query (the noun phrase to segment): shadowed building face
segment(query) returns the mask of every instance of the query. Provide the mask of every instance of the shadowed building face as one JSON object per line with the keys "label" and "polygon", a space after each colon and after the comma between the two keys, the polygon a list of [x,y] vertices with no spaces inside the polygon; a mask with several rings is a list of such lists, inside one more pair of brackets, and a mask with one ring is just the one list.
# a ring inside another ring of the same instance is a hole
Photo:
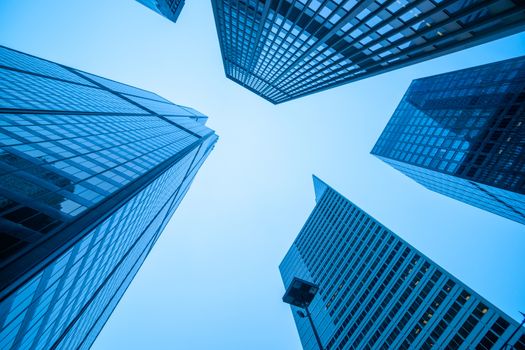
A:
{"label": "shadowed building face", "polygon": [[426,0],[409,1],[405,0],[367,0],[363,1],[349,0],[212,0],[217,29],[226,76],[273,103],[279,103],[350,82],[493,40],[525,29],[525,9],[520,0],[446,0],[442,1]]}
{"label": "shadowed building face", "polygon": [[395,168],[432,190],[521,223],[525,223],[525,95],[525,56],[513,59],[420,79],[413,81],[373,149],[372,153]]}

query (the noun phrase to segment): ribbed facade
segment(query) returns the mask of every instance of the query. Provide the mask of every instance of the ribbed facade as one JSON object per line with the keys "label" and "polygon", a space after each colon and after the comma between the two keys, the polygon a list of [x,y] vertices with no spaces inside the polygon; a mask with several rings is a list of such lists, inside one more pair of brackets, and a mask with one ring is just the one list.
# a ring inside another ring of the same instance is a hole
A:
{"label": "ribbed facade", "polygon": [[89,348],[125,291],[188,189],[196,173],[212,149],[217,139],[215,133],[204,125],[207,117],[190,108],[176,105],[152,93],[15,51],[4,47],[0,49],[0,349],[64,349]]}
{"label": "ribbed facade", "polygon": [[518,32],[525,29],[525,8],[521,0],[361,0],[212,0],[216,24],[226,76],[273,103],[279,103],[412,64]]}
{"label": "ribbed facade", "polygon": [[[310,306],[311,313],[325,349],[409,349],[478,350],[500,349],[508,339],[511,349],[525,350],[525,330],[512,319],[366,213],[320,180],[314,177],[317,204],[280,265],[281,275],[286,288],[295,276],[319,285],[319,292]],[[291,307],[303,347],[308,350],[318,349],[308,321],[296,315],[297,307]]]}
{"label": "ribbed facade", "polygon": [[372,151],[376,156],[429,189],[521,223],[525,222],[525,56],[426,78],[413,81]]}

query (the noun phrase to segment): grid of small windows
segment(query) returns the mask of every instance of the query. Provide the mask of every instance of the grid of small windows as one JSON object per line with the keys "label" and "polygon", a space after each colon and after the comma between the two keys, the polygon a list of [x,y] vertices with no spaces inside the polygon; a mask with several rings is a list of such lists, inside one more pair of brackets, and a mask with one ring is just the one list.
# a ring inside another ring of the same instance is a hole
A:
{"label": "grid of small windows", "polygon": [[[510,325],[508,321],[501,317],[499,317],[496,321],[481,340],[475,349],[478,350],[489,350],[493,348],[493,347],[498,341],[509,326]],[[452,349],[451,347],[448,348]]]}
{"label": "grid of small windows", "polygon": [[[438,170],[447,173],[454,174],[465,158],[470,146],[469,139],[455,133],[446,126],[447,119],[443,118],[437,119],[431,117],[424,112],[415,108],[411,104],[402,102],[394,114],[391,124],[389,124],[377,145],[373,150],[373,154],[381,155],[419,166]],[[486,120],[480,117],[476,123],[481,127],[475,131],[480,130]],[[410,120],[406,125],[402,122],[406,119]],[[452,121],[458,117],[452,117],[448,119]]]}
{"label": "grid of small windows", "polygon": [[[194,110],[176,105],[152,93],[90,74],[78,71],[0,46],[0,88],[2,92],[0,130],[0,223],[2,247],[0,251],[0,260],[8,258],[32,242],[38,241],[43,235],[58,230],[77,216],[152,169],[202,137],[210,135],[214,132],[194,118],[206,117]],[[27,109],[39,114],[26,113]],[[164,118],[160,113],[171,114]]]}
{"label": "grid of small windows", "polygon": [[5,109],[20,109],[31,110],[80,111],[126,113],[144,113],[144,110],[122,99],[107,91],[84,85],[71,83],[39,76],[29,74],[8,69],[1,69],[0,76],[0,88],[2,92],[2,96],[0,99],[0,108]]}
{"label": "grid of small windows", "polygon": [[175,23],[185,3],[185,0],[136,0],[140,3],[171,20]]}
{"label": "grid of small windows", "polygon": [[[388,295],[396,295],[402,288],[406,288],[404,281],[409,278],[412,271],[420,257],[414,255],[407,265],[403,264],[409,253],[409,249],[404,249],[402,254],[393,266],[383,265],[382,269],[388,267],[390,268],[383,281],[379,286],[373,296],[368,303],[368,305],[354,321],[349,313],[342,323],[343,327],[353,321],[355,323],[349,328],[355,330],[352,332],[346,332],[344,328],[340,328],[339,333],[341,333],[341,341],[338,348],[343,347],[348,343],[355,347],[358,344],[362,342],[364,344],[376,342],[385,327],[387,323],[384,321],[374,333],[371,329],[381,317],[385,317],[384,312],[385,308],[390,302]],[[337,340],[337,332],[329,343],[331,347]],[[440,271],[436,271],[434,278],[439,278]],[[398,271],[404,266],[404,270],[398,276]],[[368,321],[364,322],[365,317]],[[384,292],[388,289],[388,293]]]}
{"label": "grid of small windows", "polygon": [[[321,338],[326,349],[375,349],[383,348],[410,349],[431,349],[438,345],[444,347],[448,344],[469,344],[474,347],[479,342],[470,334],[486,333],[493,325],[494,314],[506,321],[514,331],[518,324],[509,318],[429,260],[345,198],[330,188],[322,190],[316,182],[316,191],[323,193],[317,200],[317,204],[279,268],[285,282],[293,276],[306,277],[320,286],[318,295],[311,304],[310,309]],[[308,323],[296,317],[296,322],[304,349],[315,349],[317,345]],[[517,341],[523,332],[519,331],[512,341]],[[497,339],[503,339],[500,331]]]}
{"label": "grid of small windows", "polygon": [[[422,308],[429,304],[428,296],[435,292],[436,279],[429,279],[419,285],[429,267],[427,266],[420,270],[409,286],[401,296],[387,318],[391,321],[390,325],[386,324],[385,334],[382,334],[383,342],[379,341],[372,344],[369,342],[369,346],[376,346],[386,348],[397,347],[393,345],[401,339],[408,336],[404,332],[405,328],[415,321],[417,316],[421,314]],[[443,288],[446,292],[450,292],[454,283],[449,280]],[[429,319],[429,314],[425,314],[423,322]],[[401,347],[405,347],[402,343]],[[407,338],[410,339],[410,334]]]}
{"label": "grid of small windows", "polygon": [[[89,349],[92,343],[124,292],[136,272],[140,266],[148,251],[158,238],[167,222],[187,192],[197,172],[212,149],[217,136],[209,138],[205,141],[196,155],[190,169],[185,178],[172,198],[164,208],[162,212],[157,215],[156,220],[162,221],[153,238],[149,240],[148,246],[143,252],[143,257],[138,258],[134,264],[133,269],[127,274],[126,279],[121,283],[115,286],[119,288],[114,295],[106,292],[106,296],[97,297],[105,299],[97,301],[98,304],[105,304],[104,312],[100,315],[99,310],[100,306],[96,307],[89,306],[93,310],[84,312],[81,319],[75,323],[75,326],[70,329],[67,334],[68,339],[61,342],[58,348],[68,349],[74,346],[83,349]],[[76,335],[80,333],[85,335],[83,341]],[[150,227],[157,227],[155,223],[151,223]]]}
{"label": "grid of small windows", "polygon": [[[443,309],[442,304],[448,302],[447,298],[455,284],[452,280],[448,280],[434,297],[426,310],[420,318],[417,323],[407,335],[400,346],[400,349],[407,349],[417,341],[418,337],[429,333],[428,327],[432,327],[432,318]],[[437,333],[436,331],[444,332],[448,325],[446,320],[442,320],[442,327],[438,330],[435,329],[432,333],[434,337],[440,337],[438,336],[443,333]],[[435,343],[429,335],[428,342],[429,342],[428,346],[431,346]],[[436,283],[436,276],[433,276],[432,281]],[[426,326],[427,328],[426,332],[420,333]],[[424,287],[429,288],[430,284]],[[468,297],[467,294],[462,300]],[[452,318],[447,321],[450,322]],[[423,346],[427,348],[427,345]]]}
{"label": "grid of small windows", "polygon": [[[130,272],[130,264],[134,265],[138,258],[136,254],[147,253],[144,245],[153,240],[155,235],[159,234],[165,224],[168,208],[171,214],[174,209],[169,206],[189,171],[197,150],[195,150],[141,192],[56,261],[1,304],[9,308],[5,311],[6,317],[0,331],[0,348],[9,348],[15,344],[33,344],[38,348],[48,348],[63,334],[70,331],[70,324],[80,318],[86,322],[92,322],[89,317],[84,317],[87,312],[84,306],[88,304],[94,308],[92,317],[98,316],[105,308],[96,306],[98,302],[103,302],[113,294],[112,288],[122,283],[122,278]],[[99,297],[102,292],[105,297]]]}
{"label": "grid of small windows", "polygon": [[61,66],[55,63],[21,53],[3,46],[0,46],[0,66],[7,67],[36,74],[72,82],[74,82],[86,85],[93,86],[89,81]]}
{"label": "grid of small windows", "polygon": [[155,242],[187,191],[198,170],[214,146],[217,136],[204,125],[207,117],[190,108],[176,105],[152,93],[0,47],[0,90],[6,99],[0,100],[0,270],[2,285],[0,307],[0,349],[21,348],[41,349],[56,348],[89,348]]}
{"label": "grid of small windows", "polygon": [[[460,348],[461,346],[470,335],[474,329],[486,313],[487,313],[488,309],[483,303],[479,303],[474,311],[461,326],[457,332],[447,345],[445,349],[448,350],[452,350]],[[502,321],[507,323],[507,327],[510,324],[502,318],[500,318]],[[503,332],[498,335],[501,336]]]}
{"label": "grid of small windows", "polygon": [[272,102],[278,103],[410,64],[500,36],[522,29],[525,14],[516,0],[499,0],[488,2],[480,0],[453,1],[420,0],[416,1],[400,0],[278,0],[272,1],[250,0],[212,0],[214,13],[227,76]]}
{"label": "grid of small windows", "polygon": [[[2,143],[0,157],[0,176],[3,202],[0,211],[1,217],[20,226],[20,230],[46,233],[58,229],[73,218],[139,177],[195,141],[196,137],[156,117],[150,116],[105,116],[4,114],[2,121]],[[3,258],[9,256],[28,241],[34,241],[40,235],[33,235],[29,238],[2,247]]]}
{"label": "grid of small windows", "polygon": [[[525,222],[525,159],[522,155],[525,136],[525,125],[522,117],[525,112],[525,56],[514,59],[416,80],[411,85],[371,152],[429,188],[519,222]],[[467,189],[460,186],[467,181],[451,180],[451,176],[468,180]]]}
{"label": "grid of small windows", "polygon": [[[134,265],[132,270],[128,272],[123,269],[122,273],[126,273],[126,280],[120,282],[118,278],[113,280],[117,283],[112,283],[109,287],[105,287],[104,293],[100,293],[96,298],[83,313],[70,329],[58,348],[67,349],[79,347],[88,349],[92,341],[86,336],[82,343],[77,334],[99,333],[100,328],[95,328],[95,321],[100,322],[105,321],[120,298],[122,294],[144,259],[169,219],[182,199],[188,188],[196,172],[206,157],[209,150],[201,154],[201,159],[198,154],[194,159],[191,168],[187,173],[184,180],[175,193],[169,200],[150,225],[155,231],[153,235],[149,234],[147,237],[146,248],[142,250],[142,257],[125,257],[129,263]],[[101,305],[104,305],[107,316],[101,317],[100,313]],[[119,288],[121,292],[117,290],[114,293],[115,288]],[[141,251],[134,248],[137,253]]]}
{"label": "grid of small windows", "polygon": [[453,174],[517,192],[525,193],[525,173],[522,169],[525,163],[522,156],[522,143],[525,138],[525,126],[521,117],[525,111],[525,56],[514,59],[417,80],[413,82],[372,151],[375,154],[446,173]]}
{"label": "grid of small windows", "polygon": [[451,303],[446,311],[442,316],[442,318],[439,324],[441,327],[435,329],[439,332],[433,332],[427,339],[423,346],[425,348],[431,348],[440,343],[434,343],[432,334],[437,337],[441,336],[446,337],[450,335],[451,329],[450,325],[455,322],[457,323],[459,319],[464,318],[465,314],[465,305],[470,298],[470,294],[464,290]]}

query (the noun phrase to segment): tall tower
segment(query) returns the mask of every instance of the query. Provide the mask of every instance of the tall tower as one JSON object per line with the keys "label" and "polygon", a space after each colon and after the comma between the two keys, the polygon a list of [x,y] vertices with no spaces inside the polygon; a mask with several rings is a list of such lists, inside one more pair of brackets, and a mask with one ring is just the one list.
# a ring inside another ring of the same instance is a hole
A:
{"label": "tall tower", "polygon": [[521,0],[449,0],[445,1],[423,0],[412,1],[404,0],[340,0],[212,0],[216,24],[226,76],[273,103],[279,103],[395,69],[450,53],[521,31],[525,29],[525,7]]}
{"label": "tall tower", "polygon": [[153,93],[18,52],[0,46],[0,339],[0,349],[58,349],[89,348],[115,307],[187,191],[194,177],[215,144],[218,136],[204,125],[208,117],[190,108],[176,105]]}
{"label": "tall tower", "polygon": [[525,222],[525,56],[517,58],[425,78],[413,81],[372,151],[376,156],[429,189],[521,223]]}
{"label": "tall tower", "polygon": [[140,3],[161,15],[173,22],[176,22],[185,3],[185,0],[136,0]]}
{"label": "tall tower", "polygon": [[[324,349],[328,350],[357,349],[397,349],[482,350],[499,349],[506,343],[516,349],[525,349],[525,329],[512,319],[388,229],[319,179],[314,177],[316,205],[279,267],[285,287],[289,286],[294,277],[314,283],[319,289],[309,308]],[[318,346],[308,320],[301,318],[296,307],[291,307],[304,350],[317,350]]]}

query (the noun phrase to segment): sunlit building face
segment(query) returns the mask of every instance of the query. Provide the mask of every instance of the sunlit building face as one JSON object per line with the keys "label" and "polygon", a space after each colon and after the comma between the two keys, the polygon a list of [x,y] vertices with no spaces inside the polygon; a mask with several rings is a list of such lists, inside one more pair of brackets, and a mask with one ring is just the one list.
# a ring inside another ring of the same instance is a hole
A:
{"label": "sunlit building face", "polygon": [[207,117],[190,108],[177,105],[153,93],[24,54],[0,46],[0,344],[0,348],[64,349],[89,348],[105,323],[187,191],[193,179],[217,140],[216,134],[205,126]]}

